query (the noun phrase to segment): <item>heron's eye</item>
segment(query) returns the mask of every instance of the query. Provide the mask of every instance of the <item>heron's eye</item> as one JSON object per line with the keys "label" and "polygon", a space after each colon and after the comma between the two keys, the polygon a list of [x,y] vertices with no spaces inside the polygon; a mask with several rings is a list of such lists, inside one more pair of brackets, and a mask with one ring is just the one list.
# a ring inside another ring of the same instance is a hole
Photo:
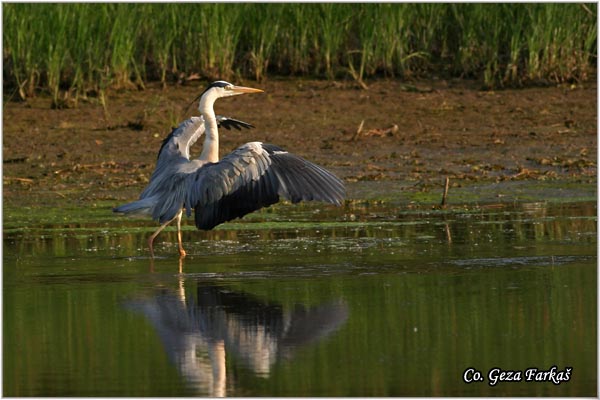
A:
{"label": "heron's eye", "polygon": [[223,89],[227,90],[231,90],[233,89],[233,85],[228,85],[230,86],[225,86],[225,88]]}

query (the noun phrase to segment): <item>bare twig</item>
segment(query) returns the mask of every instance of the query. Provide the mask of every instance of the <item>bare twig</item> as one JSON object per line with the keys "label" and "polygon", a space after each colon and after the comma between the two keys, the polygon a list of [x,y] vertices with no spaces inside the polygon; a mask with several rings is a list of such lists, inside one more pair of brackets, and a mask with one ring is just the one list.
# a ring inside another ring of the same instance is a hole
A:
{"label": "bare twig", "polygon": [[353,136],[351,140],[353,141],[357,140],[360,135],[362,132],[364,124],[364,119],[363,119],[358,127],[356,132]]}
{"label": "bare twig", "polygon": [[399,129],[397,125],[393,124],[390,128],[384,129],[372,129],[364,133],[365,136],[374,136],[378,137],[393,136],[397,133]]}
{"label": "bare twig", "polygon": [[449,177],[446,177],[445,180],[444,190],[442,199],[441,203],[441,207],[445,207],[447,202],[447,196],[449,188]]}
{"label": "bare twig", "polygon": [[26,183],[30,184],[34,182],[33,179],[16,177],[4,176],[3,179],[6,180],[12,180],[24,183]]}

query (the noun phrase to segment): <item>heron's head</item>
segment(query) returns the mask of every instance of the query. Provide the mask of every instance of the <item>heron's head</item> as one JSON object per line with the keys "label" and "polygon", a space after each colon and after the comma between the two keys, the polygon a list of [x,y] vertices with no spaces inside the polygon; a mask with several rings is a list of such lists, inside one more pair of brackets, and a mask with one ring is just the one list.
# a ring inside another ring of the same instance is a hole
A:
{"label": "heron's head", "polygon": [[199,110],[202,112],[213,107],[214,101],[219,98],[251,93],[260,93],[264,90],[241,86],[237,86],[225,81],[215,81],[208,86],[204,91],[196,100],[200,98],[199,105]]}

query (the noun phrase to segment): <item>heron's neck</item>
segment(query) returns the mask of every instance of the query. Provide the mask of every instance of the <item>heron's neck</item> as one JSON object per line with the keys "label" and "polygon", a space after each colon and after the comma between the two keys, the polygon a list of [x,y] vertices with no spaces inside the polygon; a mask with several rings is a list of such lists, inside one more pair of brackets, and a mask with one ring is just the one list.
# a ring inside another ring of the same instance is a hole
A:
{"label": "heron's neck", "polygon": [[216,118],[212,104],[201,104],[200,111],[204,119],[205,127],[205,137],[202,151],[199,159],[208,162],[219,162],[219,138]]}

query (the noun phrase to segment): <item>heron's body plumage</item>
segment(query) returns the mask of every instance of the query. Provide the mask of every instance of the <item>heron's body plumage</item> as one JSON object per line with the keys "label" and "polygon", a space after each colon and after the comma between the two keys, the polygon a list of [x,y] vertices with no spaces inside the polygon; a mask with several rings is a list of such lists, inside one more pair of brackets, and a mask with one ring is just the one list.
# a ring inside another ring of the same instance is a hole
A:
{"label": "heron's body plumage", "polygon": [[[173,178],[179,171],[192,171],[207,163],[196,159],[190,161],[190,148],[205,131],[204,117],[192,117],[179,124],[164,140],[158,153],[156,165],[148,184],[141,193],[138,201],[125,204],[115,208],[115,212],[139,216],[149,216],[162,223],[166,222],[159,217],[165,213],[160,210],[159,204],[174,186]],[[216,116],[219,126],[229,129],[253,128],[251,124],[231,118],[220,116]]]}

